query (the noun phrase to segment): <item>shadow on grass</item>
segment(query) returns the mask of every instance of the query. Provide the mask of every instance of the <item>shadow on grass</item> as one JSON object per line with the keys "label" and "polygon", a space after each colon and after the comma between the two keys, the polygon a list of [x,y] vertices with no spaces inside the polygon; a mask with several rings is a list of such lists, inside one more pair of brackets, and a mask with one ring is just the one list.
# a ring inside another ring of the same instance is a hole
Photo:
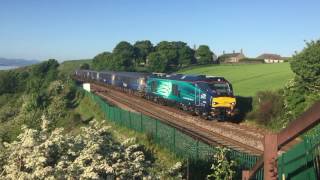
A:
{"label": "shadow on grass", "polygon": [[82,123],[87,124],[89,124],[90,121],[94,119],[94,116],[89,117],[84,119],[82,119]]}

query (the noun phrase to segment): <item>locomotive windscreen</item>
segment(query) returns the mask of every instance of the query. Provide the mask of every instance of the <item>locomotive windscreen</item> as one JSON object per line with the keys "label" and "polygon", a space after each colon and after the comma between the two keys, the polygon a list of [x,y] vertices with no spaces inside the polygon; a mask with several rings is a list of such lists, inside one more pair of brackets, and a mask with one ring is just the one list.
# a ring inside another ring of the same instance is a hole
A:
{"label": "locomotive windscreen", "polygon": [[224,82],[213,82],[208,84],[210,88],[213,92],[214,94],[221,95],[232,95],[232,91],[228,83]]}

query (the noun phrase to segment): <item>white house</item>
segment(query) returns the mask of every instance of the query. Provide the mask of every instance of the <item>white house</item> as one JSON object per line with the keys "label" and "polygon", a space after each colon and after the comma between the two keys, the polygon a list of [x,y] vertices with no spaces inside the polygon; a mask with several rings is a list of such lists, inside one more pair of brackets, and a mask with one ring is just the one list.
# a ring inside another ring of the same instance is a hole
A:
{"label": "white house", "polygon": [[263,54],[257,57],[257,59],[264,59],[264,62],[267,63],[283,63],[284,61],[284,57],[283,59],[280,55],[274,54],[265,54],[267,53]]}

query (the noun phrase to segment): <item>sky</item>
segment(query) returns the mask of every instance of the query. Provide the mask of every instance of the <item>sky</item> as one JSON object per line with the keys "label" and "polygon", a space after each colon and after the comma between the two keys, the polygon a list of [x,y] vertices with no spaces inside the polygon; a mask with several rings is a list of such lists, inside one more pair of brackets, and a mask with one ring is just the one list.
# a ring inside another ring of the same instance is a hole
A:
{"label": "sky", "polygon": [[223,51],[228,52],[243,50],[246,56],[255,57],[263,53],[275,53],[284,56],[291,56],[296,51],[302,50],[305,45],[305,41],[320,39],[320,0],[314,0],[230,0],[103,0],[0,0],[0,57],[11,58],[19,58],[45,60],[50,58],[54,58],[60,61],[66,60],[91,58],[104,51],[111,51],[118,42],[125,41],[132,43],[138,40],[150,40],[154,45],[163,40],[172,41],[184,41],[192,47],[203,44],[208,45],[214,53],[220,55]]}

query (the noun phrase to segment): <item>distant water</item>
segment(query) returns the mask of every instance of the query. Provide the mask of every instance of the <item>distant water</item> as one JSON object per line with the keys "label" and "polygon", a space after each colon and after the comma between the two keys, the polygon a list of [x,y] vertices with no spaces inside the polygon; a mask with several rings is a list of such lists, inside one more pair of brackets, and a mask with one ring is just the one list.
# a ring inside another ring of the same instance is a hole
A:
{"label": "distant water", "polygon": [[0,64],[0,70],[6,70],[18,68],[18,66],[1,66]]}

